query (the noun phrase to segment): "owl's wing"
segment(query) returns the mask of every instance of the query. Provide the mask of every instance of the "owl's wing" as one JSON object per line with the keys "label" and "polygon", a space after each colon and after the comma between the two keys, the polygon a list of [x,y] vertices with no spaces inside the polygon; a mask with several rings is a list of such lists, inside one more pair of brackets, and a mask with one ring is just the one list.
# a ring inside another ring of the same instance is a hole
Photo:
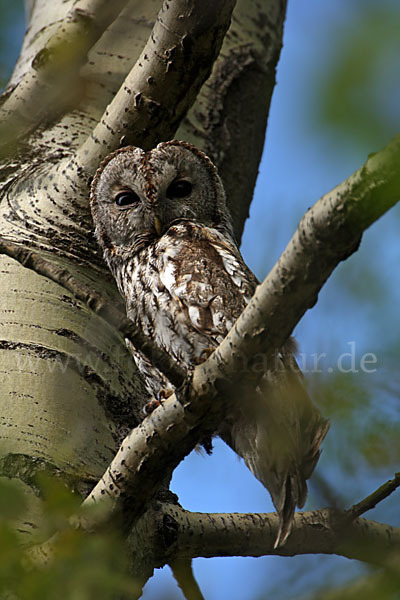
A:
{"label": "owl's wing", "polygon": [[256,439],[257,451],[257,460],[254,466],[261,480],[269,490],[279,516],[279,528],[274,547],[284,544],[291,530],[295,508],[303,508],[307,495],[307,483],[318,461],[320,454],[320,446],[329,428],[329,422],[321,417],[319,412],[312,402],[304,387],[299,369],[292,354],[283,353],[281,364],[276,373],[266,375],[261,384],[264,401],[260,410]]}
{"label": "owl's wing", "polygon": [[248,467],[269,491],[279,517],[279,527],[274,548],[283,545],[290,532],[296,507],[303,508],[307,494],[307,483],[318,461],[320,454],[320,446],[329,428],[329,422],[323,419],[307,393],[302,382],[302,375],[292,353],[292,344],[291,340],[278,356],[277,367],[274,371],[268,371],[261,380],[257,395],[259,402],[254,403],[251,410],[235,416],[234,421],[223,429],[222,436],[244,459]]}

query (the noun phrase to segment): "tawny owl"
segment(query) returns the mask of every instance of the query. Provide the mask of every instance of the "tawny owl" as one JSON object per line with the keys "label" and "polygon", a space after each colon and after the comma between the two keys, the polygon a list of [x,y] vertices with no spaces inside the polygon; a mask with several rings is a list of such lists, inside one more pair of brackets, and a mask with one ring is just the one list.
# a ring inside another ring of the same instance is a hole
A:
{"label": "tawny owl", "polygon": [[[258,281],[245,264],[235,241],[222,183],[211,160],[194,146],[184,142],[172,141],[159,144],[153,151],[146,152],[136,147],[125,147],[111,154],[101,163],[92,182],[91,205],[97,237],[109,267],[126,302],[127,314],[141,330],[183,367],[188,369],[204,360],[223,339],[254,293]],[[290,531],[295,507],[303,507],[307,492],[306,480],[310,477],[320,454],[319,448],[329,426],[313,405],[301,384],[301,375],[293,356],[294,342],[290,339],[277,357],[274,368],[266,372],[252,402],[234,402],[217,432],[244,460],[248,467],[269,491],[279,516],[280,524],[276,545],[284,543]],[[158,398],[173,386],[141,353],[131,346],[131,350],[151,395]]]}

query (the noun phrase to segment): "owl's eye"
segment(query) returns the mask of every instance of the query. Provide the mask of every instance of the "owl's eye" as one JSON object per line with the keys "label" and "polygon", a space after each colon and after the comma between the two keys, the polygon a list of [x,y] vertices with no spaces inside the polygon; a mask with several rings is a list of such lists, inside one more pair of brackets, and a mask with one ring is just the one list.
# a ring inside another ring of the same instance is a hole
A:
{"label": "owl's eye", "polygon": [[122,207],[126,207],[131,206],[134,204],[138,203],[140,200],[139,196],[134,192],[132,191],[124,191],[120,193],[115,197],[115,202],[117,206]]}
{"label": "owl's eye", "polygon": [[192,190],[192,186],[191,182],[181,179],[183,180],[176,180],[171,183],[168,188],[166,193],[167,197],[171,199],[176,198],[182,198],[186,197],[190,194]]}

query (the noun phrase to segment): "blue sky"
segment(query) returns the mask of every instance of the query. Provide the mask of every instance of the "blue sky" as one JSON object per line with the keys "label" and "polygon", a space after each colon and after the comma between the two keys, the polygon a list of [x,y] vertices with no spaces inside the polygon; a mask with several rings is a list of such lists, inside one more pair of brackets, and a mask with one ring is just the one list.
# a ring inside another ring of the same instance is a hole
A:
{"label": "blue sky", "polygon": [[[279,256],[293,233],[299,220],[309,206],[362,165],[368,155],[386,144],[400,130],[400,117],[397,113],[400,94],[397,66],[386,59],[377,68],[378,85],[363,94],[383,119],[370,145],[361,142],[352,127],[351,115],[345,128],[337,127],[319,117],[322,89],[326,86],[337,55],[344,48],[350,61],[353,46],[347,42],[359,31],[370,12],[379,9],[384,12],[399,5],[389,0],[292,0],[289,4],[283,47],[270,114],[265,148],[253,202],[243,238],[242,251],[246,261],[259,278],[263,278]],[[369,390],[377,390],[381,413],[389,409],[398,420],[399,410],[390,390],[382,391],[381,379],[393,378],[393,351],[398,350],[398,330],[393,326],[395,311],[400,301],[399,277],[395,275],[400,259],[398,235],[400,212],[398,207],[372,227],[365,235],[359,252],[339,267],[321,293],[317,306],[308,312],[296,329],[296,336],[302,351],[308,356],[314,352],[327,354],[324,370],[337,364],[338,357],[354,346],[357,358],[367,352],[377,355],[377,372],[365,377],[363,384]],[[195,569],[207,600],[250,600],[262,597],[267,592],[276,599],[305,596],[311,585],[334,584],[362,571],[362,566],[344,559],[317,556],[311,557],[246,559],[236,558],[195,561]],[[230,450],[218,440],[212,458],[194,452],[175,471],[172,488],[185,508],[196,511],[247,512],[273,510],[268,494]],[[333,489],[340,488],[340,496],[350,503],[358,500],[392,475],[392,466],[385,463],[373,470],[363,460],[345,465],[338,445],[351,449],[345,420],[327,405],[333,424],[319,467]],[[181,597],[167,569],[162,569],[146,586],[144,600],[158,600]],[[2,49],[7,53],[1,64],[15,62],[22,33],[22,21],[19,17],[3,36]],[[371,516],[395,523],[396,517],[393,502]],[[375,418],[376,409],[368,405],[363,412],[365,418]],[[311,488],[309,507],[318,508],[317,497]],[[316,382],[309,380],[312,390]],[[346,397],[346,385],[341,392]]]}

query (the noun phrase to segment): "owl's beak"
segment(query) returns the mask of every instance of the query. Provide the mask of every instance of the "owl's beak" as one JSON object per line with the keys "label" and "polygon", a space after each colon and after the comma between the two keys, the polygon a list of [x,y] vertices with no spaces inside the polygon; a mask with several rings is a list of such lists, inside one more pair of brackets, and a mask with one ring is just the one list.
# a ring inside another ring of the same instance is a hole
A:
{"label": "owl's beak", "polygon": [[158,235],[161,237],[162,233],[162,225],[161,221],[158,216],[155,215],[153,221],[154,227]]}

